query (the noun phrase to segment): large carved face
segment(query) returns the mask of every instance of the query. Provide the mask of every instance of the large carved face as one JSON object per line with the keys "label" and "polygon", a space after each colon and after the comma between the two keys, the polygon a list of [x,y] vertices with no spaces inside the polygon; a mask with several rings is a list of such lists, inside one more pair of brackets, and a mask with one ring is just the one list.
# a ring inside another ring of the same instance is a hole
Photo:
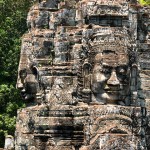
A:
{"label": "large carved face", "polygon": [[130,76],[129,69],[129,57],[124,53],[120,53],[116,51],[114,51],[106,50],[102,52],[97,54],[95,57],[94,66],[92,76],[92,85],[91,87],[93,95],[93,101],[96,101],[101,103],[120,104],[124,105],[124,102],[126,98],[129,94],[129,74]]}

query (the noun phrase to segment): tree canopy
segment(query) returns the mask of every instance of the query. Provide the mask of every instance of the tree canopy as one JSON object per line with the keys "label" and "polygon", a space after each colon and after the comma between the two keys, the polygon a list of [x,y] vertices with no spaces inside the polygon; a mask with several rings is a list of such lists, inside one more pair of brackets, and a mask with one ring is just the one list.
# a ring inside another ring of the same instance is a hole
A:
{"label": "tree canopy", "polygon": [[140,4],[143,5],[150,5],[150,0],[139,0]]}
{"label": "tree canopy", "polygon": [[33,1],[29,0],[0,0],[0,9],[1,7],[0,16],[0,147],[4,146],[5,135],[8,134],[14,135],[16,118],[17,113],[17,109],[24,106],[19,93],[17,89],[15,88],[16,84],[17,76],[17,71],[19,59],[20,52],[21,38],[20,38],[27,29],[26,23],[27,13],[28,12],[31,5],[32,5]]}

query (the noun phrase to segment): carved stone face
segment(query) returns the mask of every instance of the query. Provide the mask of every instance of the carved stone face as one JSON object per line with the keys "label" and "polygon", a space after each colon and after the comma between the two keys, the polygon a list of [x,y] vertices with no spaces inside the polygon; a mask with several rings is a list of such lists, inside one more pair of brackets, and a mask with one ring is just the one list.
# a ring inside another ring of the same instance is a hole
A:
{"label": "carved stone face", "polygon": [[36,93],[37,93],[38,85],[37,81],[35,77],[35,75],[31,74],[27,74],[27,72],[24,68],[24,70],[20,70],[19,75],[18,81],[17,82],[17,86],[21,91],[21,93],[24,99],[27,100],[32,99],[34,98]]}
{"label": "carved stone face", "polygon": [[95,57],[94,66],[92,76],[92,85],[91,87],[93,95],[92,100],[98,102],[102,103],[119,104],[119,103],[124,105],[124,103],[123,103],[125,99],[129,94],[129,74],[130,76],[129,69],[129,59],[126,53],[118,53],[120,52],[106,50],[101,53],[98,53]]}

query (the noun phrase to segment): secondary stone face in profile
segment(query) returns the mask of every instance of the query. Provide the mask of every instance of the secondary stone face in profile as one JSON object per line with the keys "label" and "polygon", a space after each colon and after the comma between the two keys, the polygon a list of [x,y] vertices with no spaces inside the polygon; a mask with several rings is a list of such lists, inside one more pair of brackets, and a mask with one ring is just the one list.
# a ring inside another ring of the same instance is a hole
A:
{"label": "secondary stone face in profile", "polygon": [[18,111],[16,130],[16,150],[22,149],[49,150],[99,150],[126,149],[145,150],[150,148],[149,142],[150,138],[149,128],[150,102],[149,86],[150,78],[149,58],[150,42],[149,38],[150,30],[149,14],[150,9],[146,7],[142,7],[137,3],[133,1],[123,1],[119,0],[115,1],[89,0],[70,0],[60,1],[46,0],[34,5],[30,10],[28,15],[27,22],[29,32],[23,36],[18,75],[17,87],[20,89],[23,97],[27,103],[27,107]]}

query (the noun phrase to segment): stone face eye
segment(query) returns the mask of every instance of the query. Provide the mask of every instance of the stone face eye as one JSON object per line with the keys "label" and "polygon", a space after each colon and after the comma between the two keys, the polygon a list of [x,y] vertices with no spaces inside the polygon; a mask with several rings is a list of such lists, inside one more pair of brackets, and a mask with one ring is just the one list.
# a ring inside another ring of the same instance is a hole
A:
{"label": "stone face eye", "polygon": [[125,70],[124,69],[120,69],[120,73],[125,73]]}
{"label": "stone face eye", "polygon": [[112,68],[110,67],[103,67],[101,72],[105,74],[111,74],[112,70]]}
{"label": "stone face eye", "polygon": [[20,70],[19,74],[21,78],[25,78],[27,75],[26,69],[22,69],[24,70]]}
{"label": "stone face eye", "polygon": [[118,73],[121,75],[126,75],[127,72],[125,68],[118,68],[117,74]]}
{"label": "stone face eye", "polygon": [[102,72],[106,74],[110,73],[110,70],[108,69],[103,69]]}

